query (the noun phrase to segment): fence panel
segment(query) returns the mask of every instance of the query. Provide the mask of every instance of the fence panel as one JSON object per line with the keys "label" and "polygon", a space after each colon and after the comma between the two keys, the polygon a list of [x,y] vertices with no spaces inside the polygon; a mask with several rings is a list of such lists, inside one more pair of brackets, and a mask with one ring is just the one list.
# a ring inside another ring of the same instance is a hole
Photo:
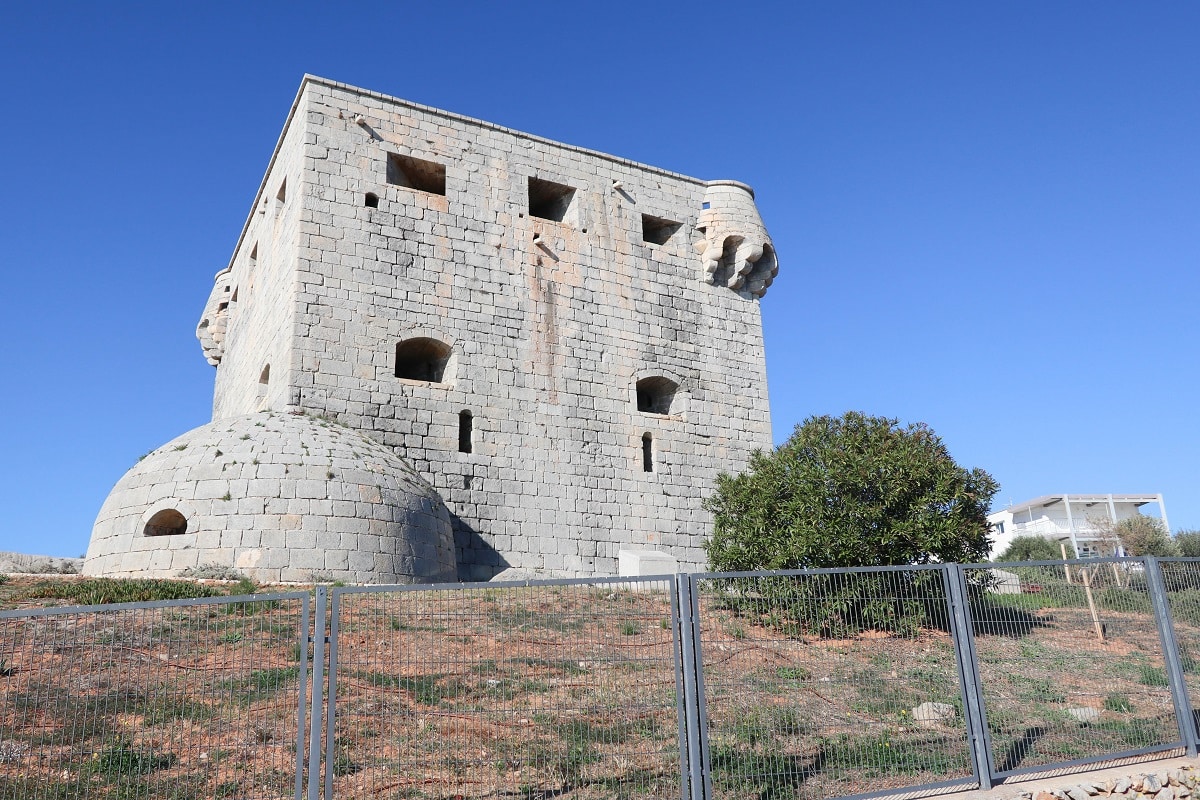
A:
{"label": "fence panel", "polygon": [[1166,599],[1172,619],[1174,636],[1177,646],[1185,691],[1190,703],[1191,718],[1186,721],[1191,737],[1200,737],[1200,728],[1195,712],[1200,708],[1200,559],[1163,559],[1159,561]]}
{"label": "fence panel", "polygon": [[962,686],[949,619],[945,574],[943,569],[901,569],[694,576],[693,593],[698,607],[702,686],[712,794],[718,798],[804,797],[821,798],[893,792],[918,787],[977,784],[964,716]]}
{"label": "fence panel", "polygon": [[228,797],[276,800],[295,797],[302,786],[304,699],[307,687],[308,595],[294,593],[237,598],[205,599],[0,613],[0,797],[16,800],[52,798],[148,798],[175,800]]}
{"label": "fence panel", "polygon": [[1001,776],[1145,754],[1181,746],[1158,627],[1143,562],[1131,558],[1065,562],[1044,562],[963,567],[995,776]]}
{"label": "fence panel", "polygon": [[497,796],[599,798],[630,797],[678,800],[682,793],[681,724],[678,619],[674,578],[542,582],[438,587],[337,588],[333,590],[326,770],[326,798],[390,797],[429,798]]}

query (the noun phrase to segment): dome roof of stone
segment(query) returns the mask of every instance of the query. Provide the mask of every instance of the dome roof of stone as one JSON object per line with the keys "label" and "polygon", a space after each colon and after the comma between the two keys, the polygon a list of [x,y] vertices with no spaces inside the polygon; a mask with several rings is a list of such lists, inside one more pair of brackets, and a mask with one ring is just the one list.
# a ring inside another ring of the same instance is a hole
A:
{"label": "dome roof of stone", "polygon": [[456,579],[453,537],[449,514],[439,495],[408,463],[385,446],[335,422],[304,415],[268,411],[215,421],[190,431],[142,457],[116,484],[96,519],[83,571],[93,575],[165,577],[209,566],[233,568],[264,582],[330,580],[379,583],[445,581]]}

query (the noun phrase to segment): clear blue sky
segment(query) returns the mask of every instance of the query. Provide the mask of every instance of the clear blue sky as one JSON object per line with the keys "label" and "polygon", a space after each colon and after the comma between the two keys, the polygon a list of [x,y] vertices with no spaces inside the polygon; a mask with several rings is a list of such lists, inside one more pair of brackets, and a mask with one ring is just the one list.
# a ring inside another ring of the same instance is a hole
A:
{"label": "clear blue sky", "polygon": [[1172,528],[1200,528],[1197,315],[1200,273],[1200,3],[1058,2],[641,3],[6,3],[0,14],[0,66],[7,78],[2,100],[0,214],[2,392],[0,399],[0,549],[78,556],[107,491],[138,456],[209,419],[213,372],[193,333],[215,271],[224,268],[303,73],[308,72],[696,176],[750,182],[780,256],[781,274],[763,302],[775,439],[781,442],[805,416],[854,410],[931,424],[961,464],[986,468],[1002,483],[1001,504],[1054,492],[1164,492]]}

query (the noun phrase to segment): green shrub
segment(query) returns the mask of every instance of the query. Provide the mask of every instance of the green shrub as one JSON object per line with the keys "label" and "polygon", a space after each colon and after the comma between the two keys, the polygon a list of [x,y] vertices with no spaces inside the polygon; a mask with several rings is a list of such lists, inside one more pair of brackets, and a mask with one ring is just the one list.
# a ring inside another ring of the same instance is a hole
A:
{"label": "green shrub", "polygon": [[[1054,561],[1062,559],[1062,549],[1059,542],[1039,536],[1018,536],[1012,540],[1007,548],[993,560],[997,562]],[[1075,559],[1075,552],[1071,544],[1066,544],[1067,559]]]}
{"label": "green shrub", "polygon": [[1175,535],[1174,539],[1180,555],[1186,557],[1200,557],[1200,530],[1181,530]]}
{"label": "green shrub", "polygon": [[117,743],[96,754],[84,767],[84,774],[100,776],[108,781],[131,775],[145,775],[155,771],[169,768],[175,763],[175,757],[171,754],[159,754],[151,752],[136,750],[127,744]]}
{"label": "green shrub", "polygon": [[84,605],[110,604],[223,596],[223,592],[215,588],[186,581],[163,579],[130,579],[92,578],[79,581],[45,581],[37,583],[22,594],[25,599],[64,599]]}
{"label": "green shrub", "polygon": [[1120,713],[1127,713],[1133,710],[1132,704],[1126,695],[1119,693],[1112,693],[1105,698],[1104,707],[1107,710]]}
{"label": "green shrub", "polygon": [[1143,685],[1154,687],[1164,687],[1169,685],[1167,677],[1163,668],[1147,664],[1143,664],[1140,668],[1139,682]]}
{"label": "green shrub", "polygon": [[967,470],[956,463],[939,437],[925,424],[900,425],[898,420],[849,412],[840,417],[819,416],[807,418],[779,448],[770,453],[754,452],[747,470],[737,477],[720,474],[715,493],[703,502],[714,518],[713,534],[704,544],[713,571],[736,571],[921,564],[939,562],[972,563],[983,559],[989,548],[987,510],[998,486],[989,474],[979,469]]}
{"label": "green shrub", "polygon": [[1180,551],[1176,540],[1172,539],[1163,522],[1156,518],[1139,515],[1119,521],[1113,528],[1113,532],[1119,539],[1127,555],[1134,556],[1152,556],[1167,557],[1178,556]]}

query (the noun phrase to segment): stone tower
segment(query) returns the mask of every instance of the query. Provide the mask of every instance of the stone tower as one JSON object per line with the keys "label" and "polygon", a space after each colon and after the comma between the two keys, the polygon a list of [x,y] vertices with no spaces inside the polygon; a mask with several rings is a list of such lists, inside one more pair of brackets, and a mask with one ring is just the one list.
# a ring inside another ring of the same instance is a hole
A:
{"label": "stone tower", "polygon": [[[619,550],[662,550],[686,570],[702,568],[710,519],[700,505],[720,473],[742,470],[753,450],[772,445],[759,302],[777,272],[776,256],[748,186],[732,181],[703,181],[306,75],[228,266],[219,273],[197,331],[206,356],[216,367],[213,424],[258,413],[308,414],[388,447],[441,496],[453,531],[454,562],[460,579],[486,579],[508,566],[579,575],[616,574]],[[323,571],[340,577],[356,546],[318,531],[315,539],[294,537],[300,548],[345,552]],[[221,501],[269,507],[274,486],[254,487],[250,476],[241,499],[230,488]],[[347,569],[350,580],[394,580],[402,570]],[[133,522],[108,525],[144,539],[148,507]],[[253,519],[217,525],[252,540]],[[227,557],[247,563],[248,545],[230,545]],[[203,537],[208,523],[197,518],[185,536]],[[319,503],[353,490],[334,487]]]}

